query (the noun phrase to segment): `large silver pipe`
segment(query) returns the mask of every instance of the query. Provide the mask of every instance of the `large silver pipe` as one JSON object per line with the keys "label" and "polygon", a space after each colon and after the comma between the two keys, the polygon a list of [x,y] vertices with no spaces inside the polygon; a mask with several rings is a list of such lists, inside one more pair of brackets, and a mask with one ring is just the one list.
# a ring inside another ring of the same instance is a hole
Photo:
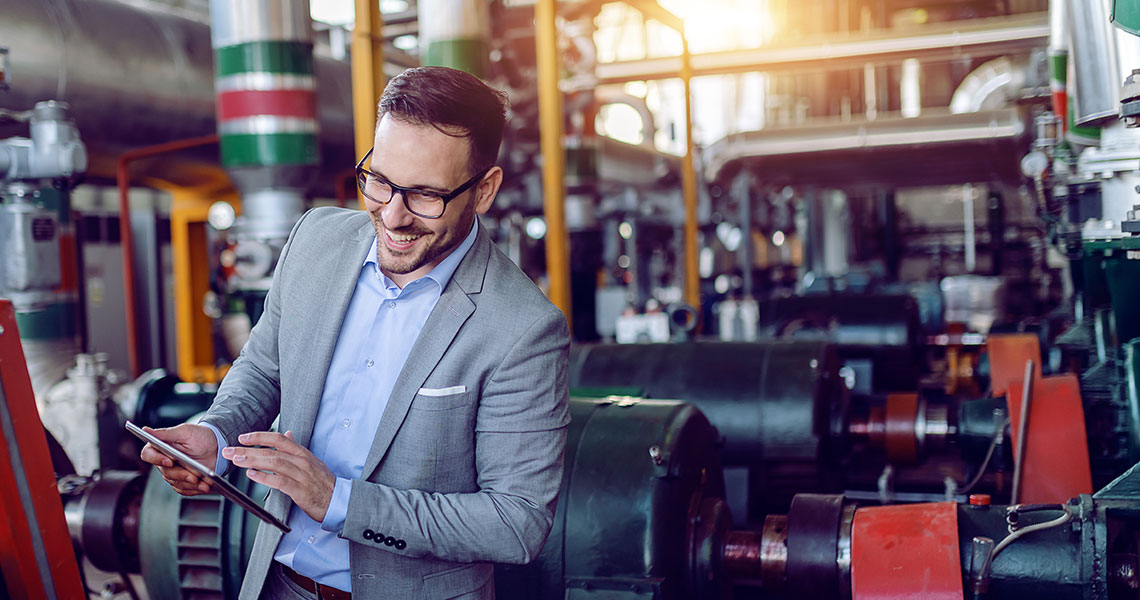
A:
{"label": "large silver pipe", "polygon": [[[77,124],[94,157],[113,158],[126,149],[216,132],[213,57],[208,23],[178,15],[133,7],[113,0],[3,0],[3,16],[0,20],[0,41],[10,49],[11,69],[7,77],[12,89],[0,95],[0,107],[15,110],[29,110],[37,101],[49,99],[69,102]],[[351,167],[354,158],[349,64],[319,55],[315,61],[323,165],[331,173]],[[0,138],[20,133],[0,128]]]}
{"label": "large silver pipe", "polygon": [[1104,0],[1069,0],[1068,8],[1071,42],[1071,63],[1074,75],[1073,113],[1076,125],[1095,124],[1117,116],[1119,108],[1118,92],[1123,79],[1119,75],[1119,62],[1117,54],[1115,29],[1108,20],[1109,11]]}

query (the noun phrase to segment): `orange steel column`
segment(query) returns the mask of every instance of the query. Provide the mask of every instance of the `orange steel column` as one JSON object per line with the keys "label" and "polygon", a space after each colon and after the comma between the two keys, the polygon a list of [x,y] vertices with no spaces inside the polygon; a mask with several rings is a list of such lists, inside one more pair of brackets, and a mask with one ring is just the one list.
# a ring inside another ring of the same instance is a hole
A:
{"label": "orange steel column", "polygon": [[52,466],[43,427],[39,417],[11,302],[0,298],[0,571],[8,597],[34,600],[59,598],[78,599],[85,597]]}
{"label": "orange steel column", "polygon": [[538,72],[540,139],[543,168],[544,214],[547,226],[545,244],[550,301],[563,311],[569,324],[573,327],[569,277],[568,235],[565,220],[565,171],[563,141],[563,118],[562,93],[558,86],[560,67],[557,47],[556,14],[556,0],[538,0],[535,5],[536,49]]}
{"label": "orange steel column", "polygon": [[683,84],[686,127],[686,152],[682,162],[682,187],[685,211],[685,226],[684,230],[685,250],[684,256],[685,276],[684,294],[686,302],[696,309],[698,316],[700,315],[700,279],[698,255],[698,217],[697,213],[698,193],[696,173],[693,161],[694,146],[692,120],[691,93],[691,79],[693,72],[691,64],[689,48],[683,26],[680,30],[682,42],[682,58],[681,77]]}
{"label": "orange steel column", "polygon": [[[351,62],[354,132],[356,154],[358,158],[363,157],[373,143],[378,101],[385,85],[385,76],[383,70],[383,40],[382,31],[383,21],[377,0],[355,0],[355,20],[351,46]],[[363,197],[358,194],[359,206],[363,208]]]}

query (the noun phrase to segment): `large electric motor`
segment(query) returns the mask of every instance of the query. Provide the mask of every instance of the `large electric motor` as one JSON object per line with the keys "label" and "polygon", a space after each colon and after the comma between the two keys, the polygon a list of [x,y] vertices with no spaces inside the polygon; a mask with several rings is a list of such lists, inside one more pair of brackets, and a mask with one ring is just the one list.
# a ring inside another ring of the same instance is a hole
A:
{"label": "large electric motor", "polygon": [[727,579],[722,576],[721,543],[731,521],[723,500],[724,489],[717,448],[717,432],[693,405],[679,402],[615,398],[596,401],[573,400],[563,482],[552,531],[537,561],[522,567],[499,566],[496,575],[497,598],[521,600],[631,597],[660,598],[723,598]]}
{"label": "large electric motor", "polygon": [[842,490],[835,452],[845,447],[848,393],[840,374],[838,359],[827,343],[814,341],[750,343],[698,342],[671,344],[629,344],[576,347],[570,361],[570,386],[578,393],[625,393],[653,398],[676,398],[695,404],[723,436],[722,459],[726,466],[742,468],[747,479],[747,504],[730,488],[730,506],[754,520],[770,512],[786,510],[793,494],[805,491]]}

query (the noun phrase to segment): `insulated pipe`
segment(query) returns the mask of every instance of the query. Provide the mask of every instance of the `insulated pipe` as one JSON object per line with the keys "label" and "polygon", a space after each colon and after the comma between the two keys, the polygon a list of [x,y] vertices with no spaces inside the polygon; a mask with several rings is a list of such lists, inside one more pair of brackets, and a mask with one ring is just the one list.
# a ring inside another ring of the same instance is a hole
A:
{"label": "insulated pipe", "polygon": [[243,195],[245,229],[270,237],[284,236],[304,209],[302,193],[319,162],[317,139],[317,106],[313,68],[311,19],[307,0],[211,0],[211,39],[215,57],[218,126],[222,163]]}
{"label": "insulated pipe", "polygon": [[1117,95],[1121,81],[1118,77],[1118,59],[1116,49],[1116,30],[1106,17],[1109,13],[1104,0],[1068,0],[1068,15],[1070,22],[1071,46],[1075,88],[1074,107],[1075,124],[1080,125],[1096,124],[1117,116],[1119,108]]}
{"label": "insulated pipe", "polygon": [[[159,8],[143,8],[115,0],[4,0],[0,28],[0,40],[10,51],[9,90],[0,95],[0,107],[24,111],[45,98],[67,102],[92,156],[115,157],[127,149],[216,133],[214,72],[209,23]],[[340,162],[352,166],[349,65],[323,54],[313,61],[317,90],[325,161],[335,173]],[[0,138],[9,134],[0,125]]]}
{"label": "insulated pipe", "polygon": [[490,28],[489,3],[485,0],[418,0],[420,46],[425,65],[445,66],[466,71],[480,78],[486,79],[489,72]]}

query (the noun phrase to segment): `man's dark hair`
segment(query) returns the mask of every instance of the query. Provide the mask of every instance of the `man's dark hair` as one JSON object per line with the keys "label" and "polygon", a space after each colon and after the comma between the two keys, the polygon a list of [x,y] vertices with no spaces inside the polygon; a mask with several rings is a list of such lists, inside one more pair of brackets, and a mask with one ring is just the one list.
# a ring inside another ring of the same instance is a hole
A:
{"label": "man's dark hair", "polygon": [[378,111],[378,120],[388,113],[394,118],[417,124],[431,125],[447,135],[469,138],[471,147],[471,172],[492,166],[497,158],[506,120],[507,98],[505,93],[492,88],[475,76],[460,70],[444,67],[428,66],[409,69],[392,79],[387,85],[380,99]]}

